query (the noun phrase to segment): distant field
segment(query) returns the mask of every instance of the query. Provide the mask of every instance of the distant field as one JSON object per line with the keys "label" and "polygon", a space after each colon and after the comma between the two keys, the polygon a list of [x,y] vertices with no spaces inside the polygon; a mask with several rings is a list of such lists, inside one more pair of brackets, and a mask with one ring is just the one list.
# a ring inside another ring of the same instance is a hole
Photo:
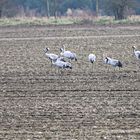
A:
{"label": "distant field", "polygon": [[[0,100],[0,139],[10,139],[19,140],[23,139],[38,140],[130,140],[140,140],[140,62],[135,59],[132,55],[132,45],[135,45],[140,51],[140,30],[139,26],[118,26],[114,27],[102,26],[72,26],[39,27],[0,27]],[[49,47],[51,52],[59,54],[59,50],[63,43],[66,47],[66,49],[73,51],[78,55],[78,62],[72,62],[73,68],[72,70],[62,70],[60,75],[57,68],[51,67],[50,61],[46,58],[43,50],[45,47]],[[119,70],[105,65],[103,62],[103,54],[120,60],[123,64],[123,68]],[[93,51],[97,56],[97,62],[92,67],[87,60],[87,55]]]}
{"label": "distant field", "polygon": [[95,17],[59,17],[56,19],[53,17],[48,18],[46,17],[40,17],[42,18],[34,17],[25,17],[5,18],[1,18],[0,21],[0,26],[24,26],[43,25],[121,25],[135,25],[140,24],[140,16],[131,16],[126,19],[122,20],[117,20],[117,21],[112,17],[102,16],[97,17],[99,18]]}

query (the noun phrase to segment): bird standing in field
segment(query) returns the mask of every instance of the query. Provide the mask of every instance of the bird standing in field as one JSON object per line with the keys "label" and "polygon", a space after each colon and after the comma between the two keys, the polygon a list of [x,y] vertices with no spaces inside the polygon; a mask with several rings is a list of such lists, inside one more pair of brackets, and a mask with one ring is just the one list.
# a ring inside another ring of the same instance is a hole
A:
{"label": "bird standing in field", "polygon": [[133,52],[136,58],[140,60],[140,51],[136,50],[136,47],[134,46],[132,46]]}
{"label": "bird standing in field", "polygon": [[106,57],[104,60],[105,64],[108,64],[114,67],[117,67],[122,68],[122,64],[119,60],[113,59],[109,57]]}
{"label": "bird standing in field", "polygon": [[64,61],[58,58],[57,60],[52,60],[52,64],[57,67],[59,68],[58,71],[59,73],[59,69],[72,69],[72,67],[71,63]]}
{"label": "bird standing in field", "polygon": [[95,54],[89,54],[88,59],[91,64],[92,62],[92,71],[93,69],[93,64],[96,60],[96,58]]}
{"label": "bird standing in field", "polygon": [[45,54],[47,57],[47,59],[48,57],[51,62],[58,59],[60,57],[57,55],[52,53],[48,53],[49,49],[50,48],[46,48],[45,50]]}
{"label": "bird standing in field", "polygon": [[77,59],[76,54],[72,52],[67,50],[66,52],[65,47],[64,45],[63,48],[60,48],[61,53],[59,54],[65,57],[65,58],[69,58],[68,59],[77,61]]}
{"label": "bird standing in field", "polygon": [[[137,59],[137,60],[140,60],[140,51],[136,50],[136,48],[137,47],[133,46],[132,45],[133,53]],[[139,69],[139,64],[137,62],[137,69]],[[140,62],[140,61],[139,61],[139,62]]]}
{"label": "bird standing in field", "polygon": [[50,48],[46,48],[45,50],[45,54],[47,57],[47,59],[48,57],[51,62],[51,68],[52,66],[54,63],[54,62],[59,61],[65,62],[64,58],[57,55],[53,53],[48,53],[49,49]]}

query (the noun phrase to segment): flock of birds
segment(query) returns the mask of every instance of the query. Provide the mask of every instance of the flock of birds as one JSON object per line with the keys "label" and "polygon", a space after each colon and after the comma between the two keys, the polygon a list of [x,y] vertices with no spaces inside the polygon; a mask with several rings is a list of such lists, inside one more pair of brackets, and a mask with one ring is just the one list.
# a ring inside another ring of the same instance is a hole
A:
{"label": "flock of birds", "polygon": [[[68,50],[65,50],[65,46],[63,44],[63,48],[60,48],[60,55],[55,54],[53,53],[49,53],[49,48],[46,48],[45,50],[45,54],[47,57],[51,62],[51,64],[59,68],[66,69],[72,69],[72,65],[71,62],[73,60],[77,61],[77,57],[76,54]],[[104,58],[104,63],[110,65],[114,67],[117,67],[121,68],[123,66],[121,61],[118,60],[113,58],[107,57]],[[88,55],[88,60],[90,63],[94,63],[96,60],[96,55],[91,53],[91,54]],[[140,51],[136,50],[136,47],[134,46],[132,46],[133,50],[133,54],[134,54],[136,58],[140,60]],[[69,59],[70,61],[66,61],[66,59]]]}

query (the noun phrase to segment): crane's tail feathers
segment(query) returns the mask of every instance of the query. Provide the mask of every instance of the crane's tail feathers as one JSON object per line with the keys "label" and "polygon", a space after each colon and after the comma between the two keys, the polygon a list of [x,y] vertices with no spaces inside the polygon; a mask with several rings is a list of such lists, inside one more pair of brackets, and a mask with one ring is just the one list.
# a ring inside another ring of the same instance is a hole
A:
{"label": "crane's tail feathers", "polygon": [[123,66],[121,62],[119,60],[118,64],[119,65],[117,66],[122,68]]}

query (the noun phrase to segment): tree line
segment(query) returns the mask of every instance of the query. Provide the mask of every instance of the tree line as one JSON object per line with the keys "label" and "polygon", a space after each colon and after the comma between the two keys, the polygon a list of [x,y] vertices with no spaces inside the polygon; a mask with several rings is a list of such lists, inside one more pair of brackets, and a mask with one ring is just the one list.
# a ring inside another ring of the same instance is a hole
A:
{"label": "tree line", "polygon": [[115,19],[123,19],[127,18],[128,15],[135,14],[140,14],[140,0],[0,0],[0,17],[6,17],[25,16],[40,16],[40,17],[44,16],[48,16],[48,17],[52,16],[56,17],[61,16],[65,16],[67,13],[68,9],[74,10],[79,9],[83,11],[88,11],[91,15],[98,16],[99,14],[102,15],[106,15],[115,16]]}

